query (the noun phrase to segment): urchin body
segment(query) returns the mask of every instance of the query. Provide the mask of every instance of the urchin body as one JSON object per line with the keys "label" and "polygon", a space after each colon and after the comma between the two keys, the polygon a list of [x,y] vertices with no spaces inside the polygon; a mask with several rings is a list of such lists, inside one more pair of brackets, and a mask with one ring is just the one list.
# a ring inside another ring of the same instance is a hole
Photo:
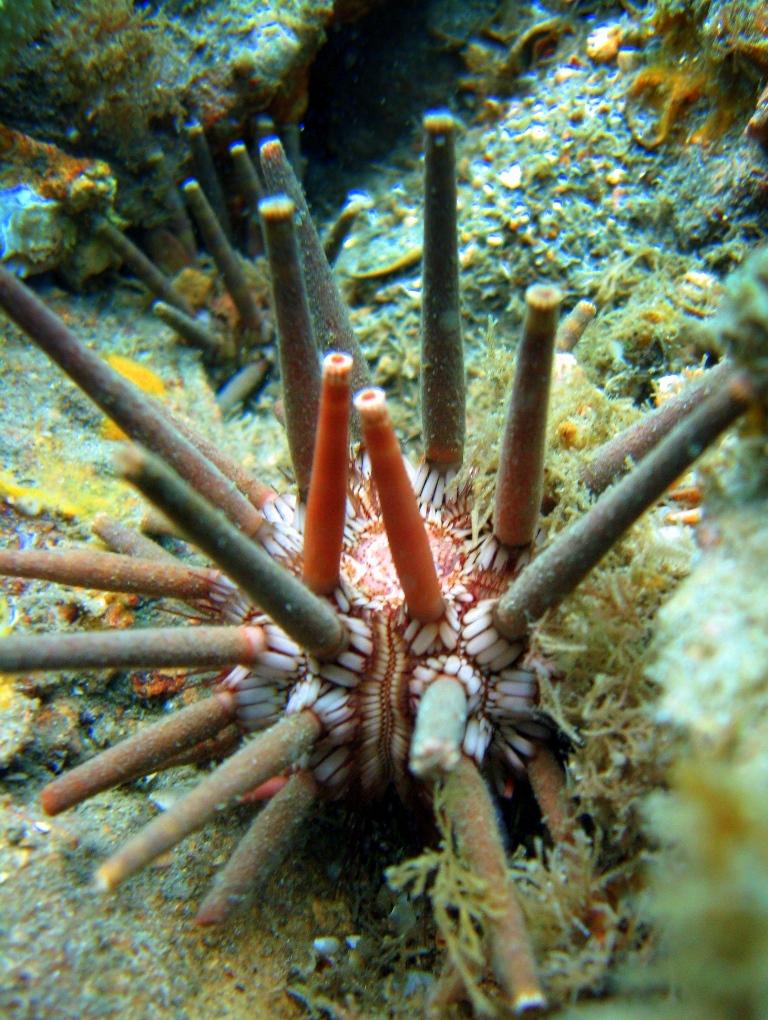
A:
{"label": "urchin body", "polygon": [[[525,644],[508,641],[494,629],[490,608],[514,575],[516,559],[494,537],[489,523],[473,538],[471,523],[471,489],[456,491],[435,471],[412,472],[446,607],[443,618],[427,625],[411,620],[391,555],[377,497],[365,458],[354,460],[339,584],[330,597],[348,631],[348,645],[339,656],[324,661],[308,655],[273,623],[244,601],[235,588],[219,586],[214,597],[218,610],[228,622],[264,626],[268,648],[254,668],[237,667],[220,681],[235,697],[239,724],[248,732],[274,723],[282,713],[311,708],[322,719],[325,735],[314,749],[309,764],[323,792],[333,798],[350,793],[365,799],[381,795],[392,782],[405,800],[412,798],[414,779],[410,765],[416,709],[422,694],[438,677],[450,677],[463,687],[469,709],[460,750],[491,771],[498,793],[510,796],[537,739],[548,740],[552,730],[533,713],[538,699],[535,672],[524,667]],[[294,500],[278,497],[269,505],[264,540],[276,558],[295,573],[301,573],[302,521]]]}

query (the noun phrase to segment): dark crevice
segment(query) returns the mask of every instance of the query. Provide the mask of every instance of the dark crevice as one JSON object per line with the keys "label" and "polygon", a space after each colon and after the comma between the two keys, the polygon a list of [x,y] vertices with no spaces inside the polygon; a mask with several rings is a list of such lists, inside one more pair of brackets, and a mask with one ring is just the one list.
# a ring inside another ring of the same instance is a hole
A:
{"label": "dark crevice", "polygon": [[351,188],[365,187],[368,176],[375,173],[375,164],[396,159],[400,149],[406,155],[419,132],[422,116],[430,107],[457,107],[457,81],[463,70],[457,46],[441,28],[453,12],[456,18],[469,9],[476,21],[497,4],[459,0],[394,0],[368,16],[350,24],[340,24],[331,29],[327,43],[316,59],[310,75],[309,103],[302,130],[302,150],[308,161],[304,184],[312,203],[325,212],[337,207]]}

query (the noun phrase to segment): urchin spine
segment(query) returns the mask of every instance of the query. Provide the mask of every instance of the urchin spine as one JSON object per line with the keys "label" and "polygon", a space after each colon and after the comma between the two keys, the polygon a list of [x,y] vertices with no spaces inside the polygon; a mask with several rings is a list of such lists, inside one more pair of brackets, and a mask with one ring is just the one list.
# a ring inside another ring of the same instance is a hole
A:
{"label": "urchin spine", "polygon": [[312,711],[305,711],[285,717],[268,730],[248,742],[183,798],[139,832],[98,869],[96,881],[100,889],[111,890],[162,853],[174,846],[238,797],[294,764],[310,749],[320,734],[322,726]]}
{"label": "urchin spine", "polygon": [[312,482],[309,489],[304,525],[304,550],[302,575],[304,582],[314,593],[330,595],[338,585],[344,534],[348,481],[349,449],[350,383],[353,364],[350,355],[337,352],[326,355],[323,362],[322,389],[315,439],[312,467]]}
{"label": "urchin spine", "polygon": [[302,501],[306,499],[310,483],[315,432],[318,415],[321,379],[319,356],[311,318],[295,227],[296,206],[287,196],[275,196],[261,200],[259,208],[270,269],[272,303],[277,329],[278,347],[283,393],[285,424],[294,475]]}
{"label": "urchin spine", "polygon": [[458,468],[463,459],[466,426],[463,346],[460,311],[456,209],[455,138],[456,122],[449,112],[433,112],[424,119],[425,148],[424,225],[421,341],[421,401],[424,454],[427,462],[443,471]]}
{"label": "urchin spine", "polygon": [[170,760],[221,731],[235,718],[235,707],[233,697],[225,692],[217,692],[213,696],[186,707],[168,717],[143,728],[137,733],[69,771],[46,786],[41,794],[41,804],[48,815],[55,815],[103,791],[165,767]]}
{"label": "urchin spine", "polygon": [[528,546],[532,541],[537,528],[542,499],[546,429],[557,317],[561,300],[559,288],[540,284],[529,287],[526,293],[526,315],[519,349],[514,382],[503,432],[495,494],[492,530],[501,543],[510,547]]}
{"label": "urchin spine", "polygon": [[119,452],[118,467],[124,477],[133,484],[159,509],[181,529],[182,533],[216,562],[227,576],[306,650],[320,657],[333,657],[343,646],[345,639],[343,625],[329,604],[315,595],[290,573],[281,567],[253,541],[233,527],[221,513],[158,460],[138,447],[130,447]]}
{"label": "urchin spine", "polygon": [[300,770],[293,774],[254,819],[225,866],[217,875],[213,885],[201,904],[195,919],[198,925],[222,924],[235,910],[242,910],[250,904],[258,891],[280,865],[318,798],[318,785],[309,770]]}
{"label": "urchin spine", "polygon": [[445,607],[439,582],[423,519],[420,513],[411,483],[404,466],[401,450],[386,405],[386,399],[382,390],[370,388],[357,394],[354,403],[361,419],[364,444],[371,461],[372,473],[377,489],[389,545],[411,618],[422,623],[432,623],[440,619]]}
{"label": "urchin spine", "polygon": [[746,376],[740,374],[729,377],[724,387],[710,396],[683,420],[641,462],[634,471],[602,495],[586,515],[559,534],[552,544],[531,562],[500,598],[494,610],[494,622],[498,630],[510,639],[522,637],[547,610],[559,604],[593,568],[624,533],[700,455],[725,429],[741,416],[754,398],[753,388]]}

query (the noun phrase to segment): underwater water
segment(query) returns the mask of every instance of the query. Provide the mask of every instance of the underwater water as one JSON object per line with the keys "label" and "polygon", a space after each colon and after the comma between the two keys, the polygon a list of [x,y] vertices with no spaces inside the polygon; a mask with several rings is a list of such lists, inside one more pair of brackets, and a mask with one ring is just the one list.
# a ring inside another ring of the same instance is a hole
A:
{"label": "underwater water", "polygon": [[[764,239],[767,161],[758,99],[768,63],[757,4],[684,3],[604,4],[383,3],[4,2],[0,10],[0,262],[24,278],[88,346],[208,433],[248,469],[283,490],[291,467],[276,407],[281,394],[272,341],[247,348],[247,357],[273,362],[243,404],[222,414],[216,395],[236,371],[232,349],[202,353],[151,313],[147,291],[95,227],[106,218],[151,254],[201,303],[215,337],[228,336],[234,313],[202,243],[195,266],[182,245],[173,194],[193,169],[187,123],[203,124],[263,322],[270,323],[268,281],[227,150],[240,137],[252,147],[266,113],[297,153],[319,226],[331,227],[349,190],[362,193],[361,208],[333,268],[376,383],[387,389],[399,435],[414,460],[420,448],[418,385],[422,209],[421,118],[426,109],[447,105],[457,117],[459,260],[468,389],[467,470],[474,473],[479,515],[490,506],[495,453],[529,284],[547,279],[562,287],[566,311],[585,298],[598,310],[576,347],[557,363],[547,437],[547,528],[554,534],[591,501],[579,474],[589,452],[723,355],[716,318],[728,277]],[[768,706],[764,422],[759,413],[730,433],[615,548],[589,580],[537,626],[533,641],[556,677],[542,692],[543,706],[571,738],[568,790],[579,826],[571,846],[551,846],[539,828],[504,812],[510,867],[527,920],[544,987],[557,1015],[756,1016],[768,1014],[768,991],[762,965],[768,940],[765,787]],[[360,813],[342,805],[312,819],[253,907],[219,930],[194,926],[198,901],[246,826],[248,807],[220,817],[111,895],[93,891],[93,869],[125,838],[196,783],[199,770],[188,765],[99,795],[71,812],[47,819],[37,798],[47,779],[195,695],[197,679],[178,691],[169,678],[115,671],[0,676],[0,1012],[10,1017],[413,1016],[436,984],[443,947],[427,897],[412,896],[384,871],[419,854],[425,835],[393,798]],[[0,317],[0,545],[41,549],[93,541],[89,522],[104,511],[137,526],[144,508],[114,475],[115,428],[4,317]],[[0,582],[0,636],[26,630],[122,627],[168,620],[153,601],[4,578]]]}

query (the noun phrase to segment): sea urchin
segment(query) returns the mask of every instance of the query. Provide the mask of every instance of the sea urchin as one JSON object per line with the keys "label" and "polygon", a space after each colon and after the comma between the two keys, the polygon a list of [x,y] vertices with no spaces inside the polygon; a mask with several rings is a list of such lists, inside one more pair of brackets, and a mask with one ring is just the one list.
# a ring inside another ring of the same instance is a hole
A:
{"label": "sea urchin", "polygon": [[[43,808],[53,815],[103,790],[171,765],[230,755],[188,794],[151,822],[98,869],[99,885],[112,889],[227,806],[264,784],[273,797],[255,819],[198,911],[201,924],[221,921],[281,857],[313,802],[325,798],[372,799],[393,783],[405,803],[427,803],[438,786],[460,852],[494,899],[484,926],[488,961],[506,1004],[518,1012],[545,1004],[522,916],[507,872],[503,844],[489,788],[504,798],[529,783],[555,839],[568,838],[554,725],[538,708],[537,672],[528,650],[529,627],[574,588],[630,525],[750,402],[750,386],[743,376],[726,370],[713,392],[704,389],[637,449],[621,439],[643,461],[540,554],[534,549],[542,492],[546,412],[560,296],[555,286],[533,285],[526,294],[527,314],[501,448],[493,517],[476,532],[471,528],[472,488],[453,482],[463,455],[465,424],[464,376],[459,306],[453,123],[449,114],[427,116],[422,339],[422,407],[425,462],[414,470],[401,454],[382,391],[367,386],[366,370],[301,193],[277,140],[260,147],[261,167],[271,196],[260,204],[272,277],[288,437],[298,494],[282,496],[250,477],[193,429],[138,392],[93,355],[16,279],[0,269],[0,305],[137,444],[120,453],[119,469],[215,566],[191,567],[143,537],[103,520],[98,531],[116,552],[0,551],[0,572],[82,586],[181,599],[209,622],[202,626],[82,634],[11,636],[0,642],[0,669],[8,671],[105,666],[191,666],[218,669],[211,697],[188,706],[49,783],[42,793]],[[460,971],[450,960],[433,1001],[445,1004],[462,994]]]}

